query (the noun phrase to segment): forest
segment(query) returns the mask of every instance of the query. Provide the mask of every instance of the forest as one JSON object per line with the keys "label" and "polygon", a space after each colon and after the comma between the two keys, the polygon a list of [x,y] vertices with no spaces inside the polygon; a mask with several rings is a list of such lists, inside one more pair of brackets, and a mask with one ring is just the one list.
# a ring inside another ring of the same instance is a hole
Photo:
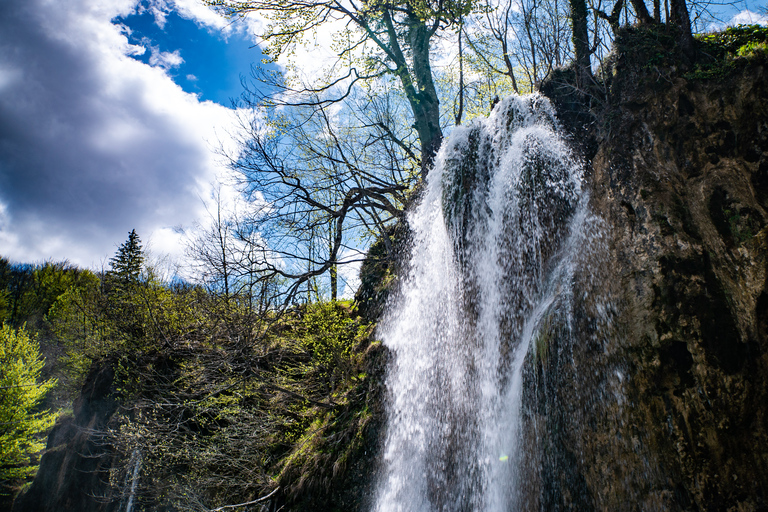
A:
{"label": "forest", "polygon": [[[426,175],[434,166],[444,139],[488,114],[506,96],[536,92],[551,97],[579,157],[586,162],[597,158],[599,144],[621,132],[629,100],[618,96],[635,86],[663,94],[668,83],[721,84],[740,74],[763,74],[768,58],[768,27],[747,24],[711,32],[712,6],[683,0],[598,2],[583,0],[422,1],[206,0],[207,5],[229,19],[258,11],[270,20],[262,37],[271,60],[286,64],[280,74],[253,69],[240,101],[241,133],[237,151],[223,154],[248,208],[237,210],[220,198],[203,226],[187,241],[192,278],[171,274],[145,251],[139,233],[131,231],[102,269],[80,268],[65,261],[17,262],[0,257],[0,508],[18,510],[363,510],[371,506],[370,491],[386,415],[385,375],[392,358],[376,330],[389,299],[401,292],[412,240],[407,216],[423,194]],[[718,202],[718,231],[727,234],[733,252],[765,232],[763,219],[723,191]],[[311,81],[291,63],[296,48],[321,31],[333,31],[335,60]],[[758,201],[764,201],[768,180],[753,178]],[[348,291],[349,271],[360,264],[358,289]],[[748,157],[758,167],[764,151]],[[57,474],[76,475],[54,485]]]}

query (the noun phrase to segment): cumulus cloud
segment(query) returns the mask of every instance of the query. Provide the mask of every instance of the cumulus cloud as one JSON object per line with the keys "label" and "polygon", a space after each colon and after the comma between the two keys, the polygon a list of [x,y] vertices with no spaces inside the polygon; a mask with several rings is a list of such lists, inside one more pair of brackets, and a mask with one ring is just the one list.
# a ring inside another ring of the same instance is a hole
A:
{"label": "cumulus cloud", "polygon": [[136,0],[69,0],[61,3],[42,0],[6,0],[0,3],[0,230],[0,254],[20,262],[63,258],[90,267],[111,255],[132,228],[166,252],[181,253],[170,226],[189,225],[204,212],[200,200],[220,169],[212,149],[232,124],[232,111],[182,91],[165,71],[181,62],[178,52],[153,53],[154,67],[129,57],[142,50],[130,44],[123,29],[110,21],[136,11]]}
{"label": "cumulus cloud", "polygon": [[740,12],[731,19],[727,24],[727,26],[736,26],[742,24],[753,24],[768,25],[768,16],[750,11],[751,10],[745,10]]}
{"label": "cumulus cloud", "polygon": [[763,14],[752,11],[748,9],[745,9],[735,14],[729,20],[725,17],[720,18],[721,21],[707,25],[706,30],[712,32],[724,30],[728,27],[733,27],[739,25],[750,25],[755,24],[764,25],[768,25],[768,17],[764,12]]}
{"label": "cumulus cloud", "polygon": [[179,49],[172,52],[161,52],[157,46],[150,46],[151,55],[149,59],[149,64],[152,66],[157,66],[167,70],[180,66],[184,61],[180,54]]}

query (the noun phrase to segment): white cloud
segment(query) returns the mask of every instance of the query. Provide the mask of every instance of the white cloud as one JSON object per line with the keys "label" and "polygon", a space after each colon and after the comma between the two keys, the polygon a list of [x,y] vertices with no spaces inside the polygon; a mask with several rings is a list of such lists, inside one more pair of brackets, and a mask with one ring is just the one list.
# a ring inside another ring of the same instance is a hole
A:
{"label": "white cloud", "polygon": [[227,30],[232,24],[227,20],[207,7],[199,0],[172,0],[167,3],[172,3],[179,14],[188,19],[191,19],[203,25],[221,30]]}
{"label": "white cloud", "polygon": [[726,25],[729,26],[736,26],[740,24],[753,24],[768,25],[768,16],[761,14],[756,13],[748,10],[744,10],[735,15]]}
{"label": "white cloud", "polygon": [[232,146],[228,134],[233,124],[233,111],[184,92],[165,72],[182,61],[178,53],[153,53],[154,67],[130,58],[139,50],[128,42],[124,27],[114,25],[110,20],[135,12],[135,0],[71,0],[63,3],[40,0],[5,0],[0,8],[0,157],[0,254],[17,261],[39,261],[45,259],[67,259],[83,266],[99,266],[134,227],[144,240],[151,239],[155,248],[179,258],[184,253],[179,238],[166,226],[191,225],[204,214],[201,200],[222,168],[211,148],[221,143]]}
{"label": "white cloud", "polygon": [[180,54],[179,49],[172,52],[161,52],[157,46],[150,47],[151,54],[149,60],[149,64],[152,66],[157,66],[167,70],[180,66],[184,61]]}
{"label": "white cloud", "polygon": [[264,21],[261,16],[255,15],[234,21],[225,18],[206,6],[201,0],[147,0],[148,4],[143,9],[152,13],[155,19],[155,23],[162,28],[165,23],[168,14],[173,11],[177,12],[180,16],[194,21],[200,25],[220,31],[225,36],[234,32],[246,32],[256,43],[256,37],[264,27]]}
{"label": "white cloud", "polygon": [[768,16],[745,9],[745,10],[739,12],[727,21],[714,23],[707,26],[707,30],[711,32],[721,31],[728,27],[731,27],[743,24],[748,25],[753,24],[768,25]]}

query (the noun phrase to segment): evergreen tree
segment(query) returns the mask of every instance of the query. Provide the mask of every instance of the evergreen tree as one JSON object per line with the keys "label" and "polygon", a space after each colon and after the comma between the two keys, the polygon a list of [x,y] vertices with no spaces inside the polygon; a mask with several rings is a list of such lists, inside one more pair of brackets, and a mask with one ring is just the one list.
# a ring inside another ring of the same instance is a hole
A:
{"label": "evergreen tree", "polygon": [[134,228],[129,234],[127,241],[122,244],[115,255],[109,261],[111,268],[110,274],[124,283],[134,283],[139,281],[144,262],[143,249],[139,237]]}
{"label": "evergreen tree", "polygon": [[[46,394],[55,384],[55,380],[38,382],[44,362],[40,355],[38,342],[22,328],[16,331],[5,323],[0,330],[0,481],[12,481],[34,474],[37,468],[30,464],[30,456],[42,450],[44,443],[40,436],[54,424],[56,414],[39,410],[40,403]],[[6,489],[0,489],[1,495]]]}
{"label": "evergreen tree", "polygon": [[144,303],[146,290],[142,289],[146,283],[142,279],[142,272],[144,268],[144,256],[140,238],[134,229],[129,233],[129,237],[118,249],[116,253],[110,260],[111,270],[107,272],[103,283],[104,312],[105,317],[119,335],[127,340],[135,342],[143,337],[145,333],[145,320],[143,316]]}

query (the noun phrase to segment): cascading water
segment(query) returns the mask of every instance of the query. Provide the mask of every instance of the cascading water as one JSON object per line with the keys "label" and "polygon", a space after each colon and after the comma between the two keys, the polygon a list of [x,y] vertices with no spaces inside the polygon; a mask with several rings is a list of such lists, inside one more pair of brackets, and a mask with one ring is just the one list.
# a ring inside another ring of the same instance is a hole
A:
{"label": "cascading water", "polygon": [[383,465],[376,498],[375,511],[515,511],[520,505],[519,489],[527,476],[521,472],[521,411],[524,363],[544,320],[556,312],[568,322],[572,273],[586,216],[586,199],[582,189],[582,169],[559,134],[553,109],[545,98],[534,95],[508,98],[496,107],[489,118],[455,129],[442,148],[429,175],[421,203],[408,219],[413,235],[411,261],[399,295],[391,302],[379,333],[394,355],[388,372],[389,411]]}

